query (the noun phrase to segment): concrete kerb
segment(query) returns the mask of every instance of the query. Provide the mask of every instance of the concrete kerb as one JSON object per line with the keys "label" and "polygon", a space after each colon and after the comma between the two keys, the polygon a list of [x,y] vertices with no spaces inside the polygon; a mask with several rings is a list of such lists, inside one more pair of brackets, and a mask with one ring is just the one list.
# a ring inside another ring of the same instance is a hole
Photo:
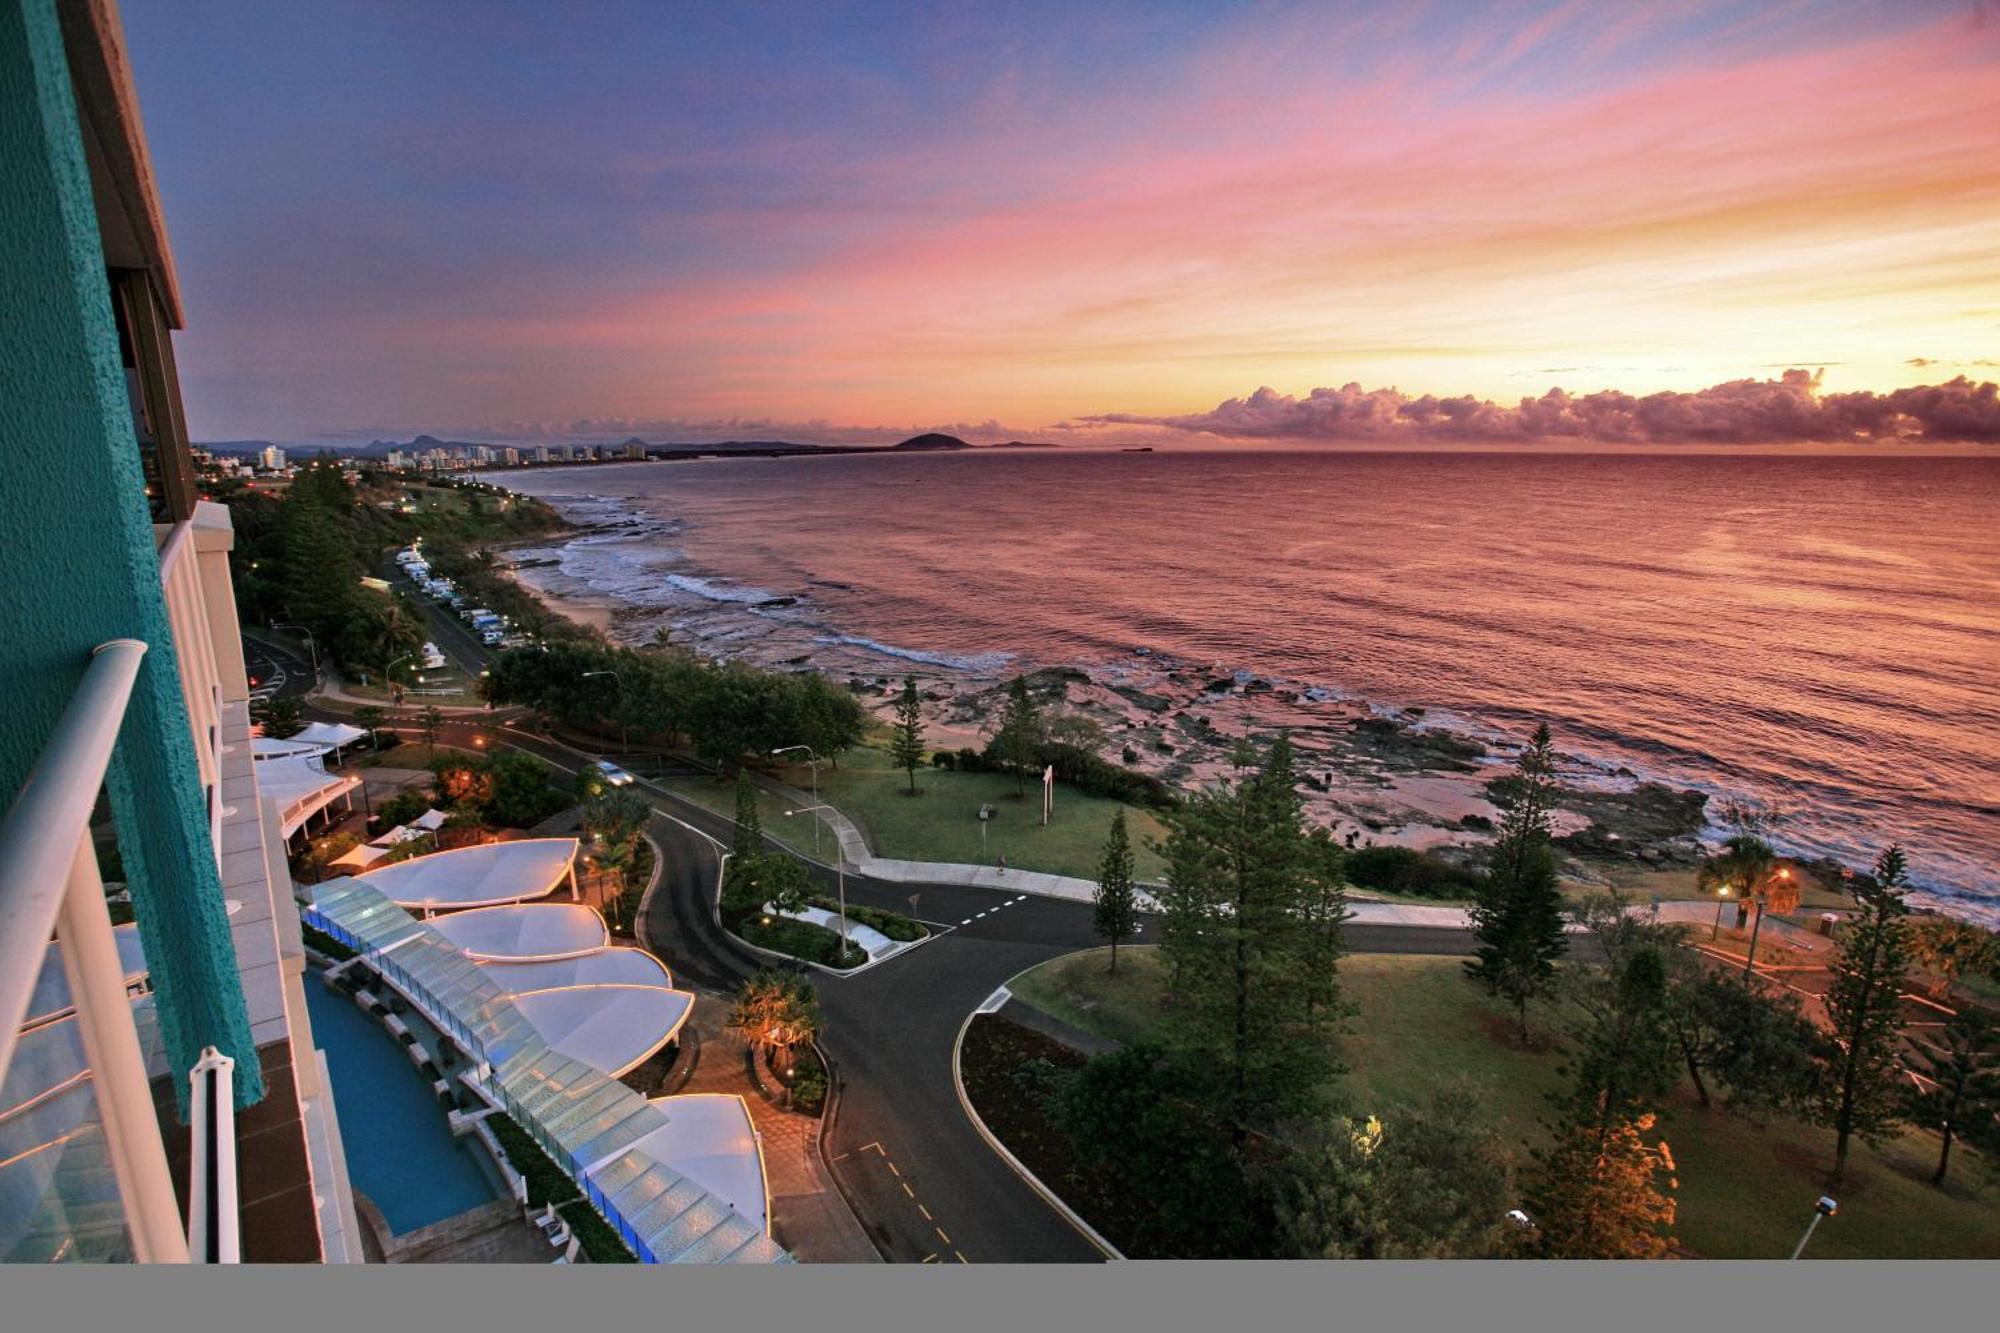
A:
{"label": "concrete kerb", "polygon": [[975,1018],[998,1008],[994,998],[1010,995],[1011,982],[1035,968],[1029,967],[1015,974],[979,1007],[965,1017],[954,1041],[952,1056],[952,1073],[955,1090],[962,1109],[977,1132],[1001,1159],[1054,1210],[1109,1260],[1122,1261],[1127,1257],[1086,1221],[1009,1150],[984,1122],[973,1106],[964,1086],[962,1074],[962,1049],[964,1036]]}
{"label": "concrete kerb", "polygon": [[657,956],[658,952],[650,938],[647,927],[648,909],[654,894],[664,879],[664,851],[651,835],[642,831],[641,835],[653,853],[653,865],[648,884],[642,894],[635,913],[634,934],[642,946]]}
{"label": "concrete kerb", "polygon": [[864,1220],[862,1212],[828,1154],[828,1142],[841,1100],[842,1082],[837,1076],[835,1066],[815,1037],[813,1045],[827,1074],[826,1103],[819,1121],[815,1146],[824,1170],[870,1244],[886,1264],[894,1262],[892,1255]]}
{"label": "concrete kerb", "polygon": [[710,904],[712,920],[718,929],[745,949],[761,957],[780,964],[809,967],[833,979],[844,980],[896,959],[938,937],[925,922],[925,936],[857,967],[843,970],[758,946],[732,931],[723,923],[720,911],[720,900],[728,862],[735,852],[724,850],[721,856],[715,891]]}

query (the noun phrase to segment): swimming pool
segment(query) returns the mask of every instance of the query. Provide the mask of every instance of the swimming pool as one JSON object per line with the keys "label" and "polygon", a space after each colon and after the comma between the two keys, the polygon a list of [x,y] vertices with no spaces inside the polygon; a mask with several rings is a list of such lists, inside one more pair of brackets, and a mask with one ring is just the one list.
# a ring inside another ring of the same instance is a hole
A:
{"label": "swimming pool", "polygon": [[309,971],[304,987],[316,1044],[325,1051],[351,1182],[380,1210],[393,1234],[405,1234],[499,1198],[469,1143],[452,1136],[430,1086],[387,1032],[343,995],[331,992]]}

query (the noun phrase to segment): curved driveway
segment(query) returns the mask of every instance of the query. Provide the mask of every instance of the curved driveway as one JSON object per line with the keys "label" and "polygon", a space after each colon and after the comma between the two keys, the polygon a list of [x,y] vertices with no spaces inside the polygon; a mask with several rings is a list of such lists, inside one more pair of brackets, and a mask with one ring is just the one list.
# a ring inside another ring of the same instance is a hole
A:
{"label": "curved driveway", "polygon": [[[1099,1262],[1101,1253],[1025,1183],[980,1137],[959,1101],[952,1067],[957,1036],[968,1014],[1016,973],[1052,957],[1097,945],[1087,904],[955,885],[887,883],[850,873],[845,882],[850,902],[914,914],[932,927],[932,940],[850,978],[814,977],[827,1023],[823,1041],[837,1081],[824,1151],[838,1183],[880,1251],[898,1262]],[[676,976],[728,993],[762,961],[715,925],[711,906],[731,821],[651,784],[644,785],[658,812],[648,828],[666,854],[661,883],[647,906],[646,935]],[[1473,946],[1463,931],[1422,927],[1349,925],[1347,942],[1356,951],[1464,954]],[[488,722],[447,721],[440,741],[471,748],[472,736],[519,748],[572,772],[582,763],[575,751],[495,716]],[[808,861],[816,877],[832,890],[834,871]],[[1158,928],[1147,918],[1139,941]]]}

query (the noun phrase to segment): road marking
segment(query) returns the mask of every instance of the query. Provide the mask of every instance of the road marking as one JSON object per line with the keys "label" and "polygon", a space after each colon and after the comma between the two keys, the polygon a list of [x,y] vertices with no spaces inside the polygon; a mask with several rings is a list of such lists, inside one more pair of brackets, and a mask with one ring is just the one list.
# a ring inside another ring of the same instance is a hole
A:
{"label": "road marking", "polygon": [[904,1192],[914,1200],[916,1195],[907,1182],[901,1182]]}
{"label": "road marking", "polygon": [[887,1161],[886,1164],[893,1175],[900,1177],[900,1172],[892,1161]]}
{"label": "road marking", "polygon": [[836,1162],[845,1160],[852,1154],[846,1153],[842,1153],[831,1159]]}
{"label": "road marking", "polygon": [[1012,902],[1016,904],[1026,901],[1027,895],[1024,894],[1016,897]]}
{"label": "road marking", "polygon": [[948,1247],[951,1243],[950,1237],[943,1231],[941,1227],[934,1227],[935,1232]]}
{"label": "road marking", "polygon": [[927,1221],[935,1222],[933,1217],[925,1206],[920,1203],[917,1205],[919,1211]]}
{"label": "road marking", "polygon": [[923,1258],[922,1263],[929,1263],[938,1261],[939,1257],[936,1253],[930,1253]]}
{"label": "road marking", "polygon": [[961,1264],[968,1264],[969,1262],[961,1252],[954,1250],[954,1255]]}
{"label": "road marking", "polygon": [[883,1151],[878,1140],[861,1146],[856,1151],[865,1151],[871,1149],[876,1150],[880,1155]]}
{"label": "road marking", "polygon": [[974,918],[966,918],[959,923],[960,927],[968,926]]}

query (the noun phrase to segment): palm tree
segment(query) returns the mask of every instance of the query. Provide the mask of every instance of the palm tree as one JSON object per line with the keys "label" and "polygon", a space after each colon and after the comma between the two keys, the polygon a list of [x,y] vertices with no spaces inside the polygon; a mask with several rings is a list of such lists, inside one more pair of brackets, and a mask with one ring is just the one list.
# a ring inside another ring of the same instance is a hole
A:
{"label": "palm tree", "polygon": [[799,974],[766,968],[753,975],[741,988],[726,1021],[727,1028],[742,1035],[759,1052],[777,1051],[783,1058],[783,1068],[790,1069],[792,1049],[797,1043],[812,1039],[822,1031],[823,1021],[814,987]]}
{"label": "palm tree", "polygon": [[1705,861],[1698,872],[1697,887],[1705,893],[1735,892],[1745,904],[1755,904],[1756,914],[1746,956],[1745,973],[1751,973],[1762,919],[1768,910],[1783,914],[1797,909],[1802,890],[1789,867],[1780,865],[1776,852],[1758,836],[1740,833],[1726,840],[1723,851]]}

